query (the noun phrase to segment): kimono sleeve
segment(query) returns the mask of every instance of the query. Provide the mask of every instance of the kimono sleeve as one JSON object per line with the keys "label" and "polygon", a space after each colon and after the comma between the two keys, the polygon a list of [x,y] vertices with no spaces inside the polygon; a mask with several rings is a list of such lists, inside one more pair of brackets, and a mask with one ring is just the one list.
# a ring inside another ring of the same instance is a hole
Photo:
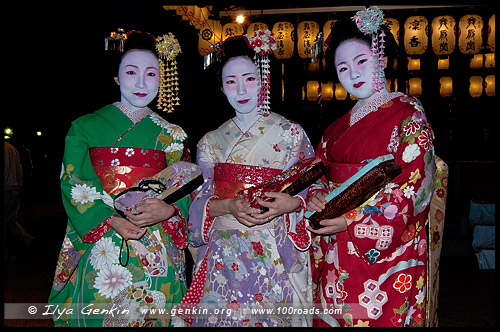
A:
{"label": "kimono sleeve", "polygon": [[197,146],[196,163],[201,167],[203,172],[204,182],[194,193],[194,197],[189,209],[188,232],[190,235],[190,246],[197,247],[204,245],[208,243],[208,234],[211,228],[214,218],[210,218],[208,211],[208,205],[212,199],[217,198],[214,194],[215,187],[214,176],[214,169],[216,161],[210,152],[212,148],[208,138],[205,136],[200,141]]}
{"label": "kimono sleeve", "polygon": [[65,141],[65,147],[61,173],[60,182],[63,205],[68,216],[69,222],[82,242],[93,242],[101,237],[90,237],[92,240],[85,236],[90,233],[98,233],[102,235],[110,228],[105,221],[112,216],[117,214],[113,207],[112,197],[105,192],[101,183],[91,164],[87,134],[78,124],[74,122],[67,134]]}
{"label": "kimono sleeve", "polygon": [[[305,216],[306,203],[305,199],[308,192],[307,188],[295,196],[300,199],[302,208],[300,212],[291,212],[284,215],[288,239],[292,242],[295,247],[300,250],[305,250],[309,248],[311,241],[311,234],[306,228],[308,222]],[[291,129],[291,133],[299,133],[293,141],[291,151],[294,151],[285,168],[286,169],[290,168],[301,160],[314,157],[314,150],[306,133],[300,125],[294,123]]]}
{"label": "kimono sleeve", "polygon": [[368,265],[389,257],[399,249],[414,243],[416,249],[425,244],[425,225],[434,187],[435,166],[433,142],[433,133],[418,100],[413,99],[407,105],[399,124],[394,127],[387,150],[394,155],[394,159],[402,169],[402,173],[380,191],[374,199],[368,201],[364,206],[345,214],[348,225],[348,233],[359,255],[364,259]]}

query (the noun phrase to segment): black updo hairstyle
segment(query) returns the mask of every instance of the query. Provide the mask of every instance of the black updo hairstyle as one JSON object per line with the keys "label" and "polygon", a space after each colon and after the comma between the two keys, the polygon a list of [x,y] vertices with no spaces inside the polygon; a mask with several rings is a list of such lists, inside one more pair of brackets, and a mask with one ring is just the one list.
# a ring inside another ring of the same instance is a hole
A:
{"label": "black updo hairstyle", "polygon": [[[328,44],[328,50],[324,53],[329,67],[333,73],[336,80],[338,82],[337,72],[335,66],[335,51],[342,42],[353,39],[363,41],[371,48],[372,40],[372,36],[369,34],[365,34],[358,29],[356,22],[349,18],[343,18],[335,22],[332,28]],[[384,55],[388,57],[387,66],[384,71],[387,78],[392,78],[395,74],[394,67],[394,63],[397,59],[399,55],[398,46],[392,34],[386,25],[382,25],[382,28],[386,36],[384,38],[385,42]]]}
{"label": "black updo hairstyle", "polygon": [[123,52],[119,53],[119,57],[115,63],[115,67],[113,71],[115,76],[118,76],[118,72],[121,61],[126,53],[131,50],[143,50],[152,52],[157,58],[158,56],[156,52],[156,41],[154,37],[150,34],[146,32],[138,31],[131,31],[128,35],[124,43]]}
{"label": "black updo hairstyle", "polygon": [[226,39],[222,45],[221,50],[221,61],[217,65],[216,69],[217,73],[217,78],[220,86],[222,86],[222,70],[225,64],[231,59],[235,57],[242,56],[246,56],[253,62],[255,54],[254,50],[250,46],[249,42],[246,36],[240,35],[241,36],[236,36]]}

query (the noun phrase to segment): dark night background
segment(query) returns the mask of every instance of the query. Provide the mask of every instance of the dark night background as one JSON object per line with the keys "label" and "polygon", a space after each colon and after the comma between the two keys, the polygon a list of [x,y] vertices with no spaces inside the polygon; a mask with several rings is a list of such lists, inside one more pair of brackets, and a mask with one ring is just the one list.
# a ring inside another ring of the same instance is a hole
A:
{"label": "dark night background", "polygon": [[[227,1],[166,1],[152,0],[111,2],[105,1],[59,2],[23,1],[4,8],[2,53],[8,57],[3,69],[2,127],[14,128],[12,143],[18,147],[30,149],[34,173],[25,183],[20,221],[37,239],[36,252],[24,253],[7,263],[4,302],[45,302],[50,289],[58,253],[65,231],[66,219],[60,199],[59,179],[65,136],[73,120],[120,99],[119,89],[113,80],[111,53],[104,51],[104,38],[117,29],[147,31],[156,36],[171,32],[177,37],[183,51],[178,57],[181,105],[173,114],[160,113],[167,121],[180,125],[187,132],[194,159],[196,143],[202,135],[220,125],[234,113],[220,92],[212,73],[203,71],[203,59],[197,50],[198,30],[172,11],[163,10],[162,5],[214,5],[214,12],[227,8],[231,3]],[[421,59],[423,94],[420,98],[435,132],[436,153],[446,161],[450,169],[445,229],[444,234],[441,283],[444,297],[440,306],[444,326],[494,326],[494,270],[479,271],[471,244],[472,226],[467,222],[470,199],[493,203],[497,201],[496,151],[498,106],[496,97],[470,98],[468,90],[468,76],[495,74],[495,69],[470,70],[468,57],[460,54],[457,48],[450,57],[451,66],[446,74],[454,78],[454,92],[451,98],[441,98],[435,81],[443,74],[436,71],[436,58],[430,46]],[[302,124],[313,144],[317,144],[325,127],[355,104],[352,100],[319,103],[302,101],[301,88],[309,79],[325,80],[327,73],[308,75],[304,60],[295,55],[286,61],[284,78],[288,85],[286,100],[281,102],[280,77],[281,65],[273,60],[272,110]],[[443,4],[443,8],[394,10],[386,12],[386,17],[398,18],[402,29],[405,18],[412,15],[424,15],[431,21],[434,16],[446,14],[459,18],[474,11],[487,20],[495,11],[498,15],[499,1],[482,1],[466,7],[464,1],[419,1],[418,5]],[[279,19],[296,23],[307,19],[319,21],[320,26],[328,19],[353,13],[268,15],[260,19],[270,27]],[[234,1],[263,8],[294,8],[305,1],[257,1]],[[308,1],[308,5],[316,7],[383,4],[388,2],[330,1]],[[405,71],[405,61],[399,66],[399,77],[402,82],[413,75]],[[16,322],[13,326],[30,326],[30,322]],[[50,326],[50,321],[43,321],[42,325]],[[43,136],[36,136],[36,131],[41,131]]]}

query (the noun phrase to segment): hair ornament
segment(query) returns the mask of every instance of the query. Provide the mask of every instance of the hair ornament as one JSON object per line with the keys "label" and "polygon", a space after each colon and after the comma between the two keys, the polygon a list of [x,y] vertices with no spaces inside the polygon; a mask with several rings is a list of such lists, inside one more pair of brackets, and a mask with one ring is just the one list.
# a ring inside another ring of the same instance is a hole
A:
{"label": "hair ornament", "polygon": [[258,69],[261,80],[261,90],[259,93],[258,105],[260,114],[269,114],[270,110],[270,60],[268,55],[273,53],[277,48],[275,35],[271,31],[267,29],[263,31],[258,29],[252,37],[246,36],[249,42],[250,46],[255,52],[254,61]]}
{"label": "hair ornament", "polygon": [[222,58],[222,44],[220,42],[210,45],[211,51],[207,53],[204,57],[204,70],[206,69],[212,64],[216,62],[221,62]]}
{"label": "hair ornament", "polygon": [[179,43],[173,34],[169,32],[169,33],[156,38],[156,49],[159,58],[160,76],[160,84],[158,93],[157,108],[170,113],[174,110],[174,106],[180,106],[178,74],[178,71],[176,58],[179,53],[181,53],[181,48]]}
{"label": "hair ornament", "polygon": [[372,43],[371,48],[373,60],[373,65],[374,69],[373,74],[373,86],[372,90],[376,92],[380,91],[383,87],[385,83],[384,62],[384,47],[385,39],[384,41],[385,34],[381,26],[385,25],[383,12],[376,6],[371,6],[371,7],[358,11],[352,19],[354,20],[359,30],[366,35],[371,35],[372,39]]}
{"label": "hair ornament", "polygon": [[124,43],[128,36],[128,35],[122,28],[118,28],[117,31],[110,32],[110,36],[105,38],[105,51],[116,51],[123,52],[124,47]]}

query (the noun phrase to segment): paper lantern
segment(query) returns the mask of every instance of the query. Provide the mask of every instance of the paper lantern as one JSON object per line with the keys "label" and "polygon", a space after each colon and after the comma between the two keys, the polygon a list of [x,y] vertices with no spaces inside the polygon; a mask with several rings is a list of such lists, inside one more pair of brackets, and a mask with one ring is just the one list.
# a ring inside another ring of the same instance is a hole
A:
{"label": "paper lantern", "polygon": [[464,54],[473,54],[477,53],[481,49],[482,41],[482,36],[483,22],[482,18],[478,15],[466,15],[461,18],[459,22],[458,40],[460,52]]}
{"label": "paper lantern", "polygon": [[480,76],[471,76],[469,82],[469,92],[472,97],[479,97],[482,95],[483,87],[483,78]]}
{"label": "paper lantern", "polygon": [[486,54],[485,55],[485,68],[495,68],[495,53],[488,53]]}
{"label": "paper lantern", "polygon": [[408,84],[408,93],[416,97],[420,97],[422,94],[422,81],[420,78],[416,77],[412,78],[410,78]]}
{"label": "paper lantern", "polygon": [[432,48],[435,54],[440,55],[449,55],[454,51],[456,43],[456,23],[454,18],[448,15],[442,15],[434,18],[431,24],[431,36]]}
{"label": "paper lantern", "polygon": [[412,71],[416,71],[420,70],[420,59],[410,58],[408,58],[408,70]]}
{"label": "paper lantern", "polygon": [[398,46],[399,44],[399,33],[400,27],[399,23],[396,19],[392,18],[385,18],[385,25],[388,27],[392,34],[397,44]]}
{"label": "paper lantern", "polygon": [[292,57],[295,47],[294,43],[295,37],[295,30],[293,24],[289,22],[278,22],[273,25],[272,33],[275,35],[277,48],[274,52],[275,57],[278,59],[288,59]]}
{"label": "paper lantern", "polygon": [[449,69],[449,57],[445,58],[438,59],[438,69],[440,70],[444,70]]}
{"label": "paper lantern", "polygon": [[307,84],[306,95],[307,93],[307,100],[312,101],[318,100],[317,99],[319,95],[319,82],[315,81],[308,81]]}
{"label": "paper lantern", "polygon": [[198,49],[199,53],[203,56],[210,52],[213,49],[209,46],[222,41],[222,26],[219,22],[214,20],[208,19],[204,23],[200,29],[199,34],[198,45]]}
{"label": "paper lantern", "polygon": [[338,100],[345,100],[347,97],[347,92],[344,87],[343,87],[341,83],[336,83],[335,86],[335,98]]}
{"label": "paper lantern", "polygon": [[319,26],[316,22],[312,21],[303,21],[298,24],[297,31],[297,47],[298,55],[302,58],[311,58],[311,49],[319,32]]}
{"label": "paper lantern", "polygon": [[250,36],[250,37],[254,36],[257,31],[259,30],[264,31],[268,29],[268,27],[265,23],[259,22],[253,22],[255,23],[250,23],[247,29],[247,30],[246,34]]}
{"label": "paper lantern", "polygon": [[474,54],[474,55],[470,61],[470,68],[476,69],[484,67],[483,66],[483,58],[484,60],[483,54]]}
{"label": "paper lantern", "polygon": [[[398,91],[398,83],[397,79],[394,79],[394,82],[391,81],[393,80],[387,79],[386,80],[386,87],[389,92]],[[393,83],[394,83],[394,87],[392,84]],[[391,87],[393,86],[393,88]]]}
{"label": "paper lantern", "polygon": [[244,29],[242,25],[238,23],[232,22],[225,24],[222,29],[222,39],[223,41],[230,37],[243,35],[244,33]]}
{"label": "paper lantern", "polygon": [[488,97],[489,96],[495,96],[495,75],[487,75],[485,79],[485,91]]}
{"label": "paper lantern", "polygon": [[426,18],[422,16],[411,16],[405,21],[404,28],[404,45],[407,55],[418,55],[422,54],[426,51],[428,44],[428,22]]}
{"label": "paper lantern", "polygon": [[321,89],[322,99],[326,101],[329,101],[333,99],[334,93],[333,82],[331,81],[326,82],[328,83],[321,83]]}
{"label": "paper lantern", "polygon": [[192,21],[193,26],[197,29],[200,29],[203,25],[204,21],[209,17],[210,13],[208,7],[203,7],[201,8],[197,6],[195,6],[195,12],[194,17]]}
{"label": "paper lantern", "polygon": [[178,6],[176,10],[176,14],[181,16],[183,20],[187,20],[191,22],[189,23],[192,24],[191,21],[192,19],[195,15],[195,7],[197,6]]}
{"label": "paper lantern", "polygon": [[[328,20],[324,23],[323,28],[323,36],[325,41],[329,36],[331,32],[333,26],[337,20]],[[325,43],[325,49],[327,45]]]}
{"label": "paper lantern", "polygon": [[451,77],[441,77],[439,82],[440,84],[440,95],[443,97],[450,97],[452,93],[453,89],[453,82]]}
{"label": "paper lantern", "polygon": [[494,53],[495,51],[495,14],[491,16],[488,22],[488,39],[487,37],[488,46],[489,50]]}

